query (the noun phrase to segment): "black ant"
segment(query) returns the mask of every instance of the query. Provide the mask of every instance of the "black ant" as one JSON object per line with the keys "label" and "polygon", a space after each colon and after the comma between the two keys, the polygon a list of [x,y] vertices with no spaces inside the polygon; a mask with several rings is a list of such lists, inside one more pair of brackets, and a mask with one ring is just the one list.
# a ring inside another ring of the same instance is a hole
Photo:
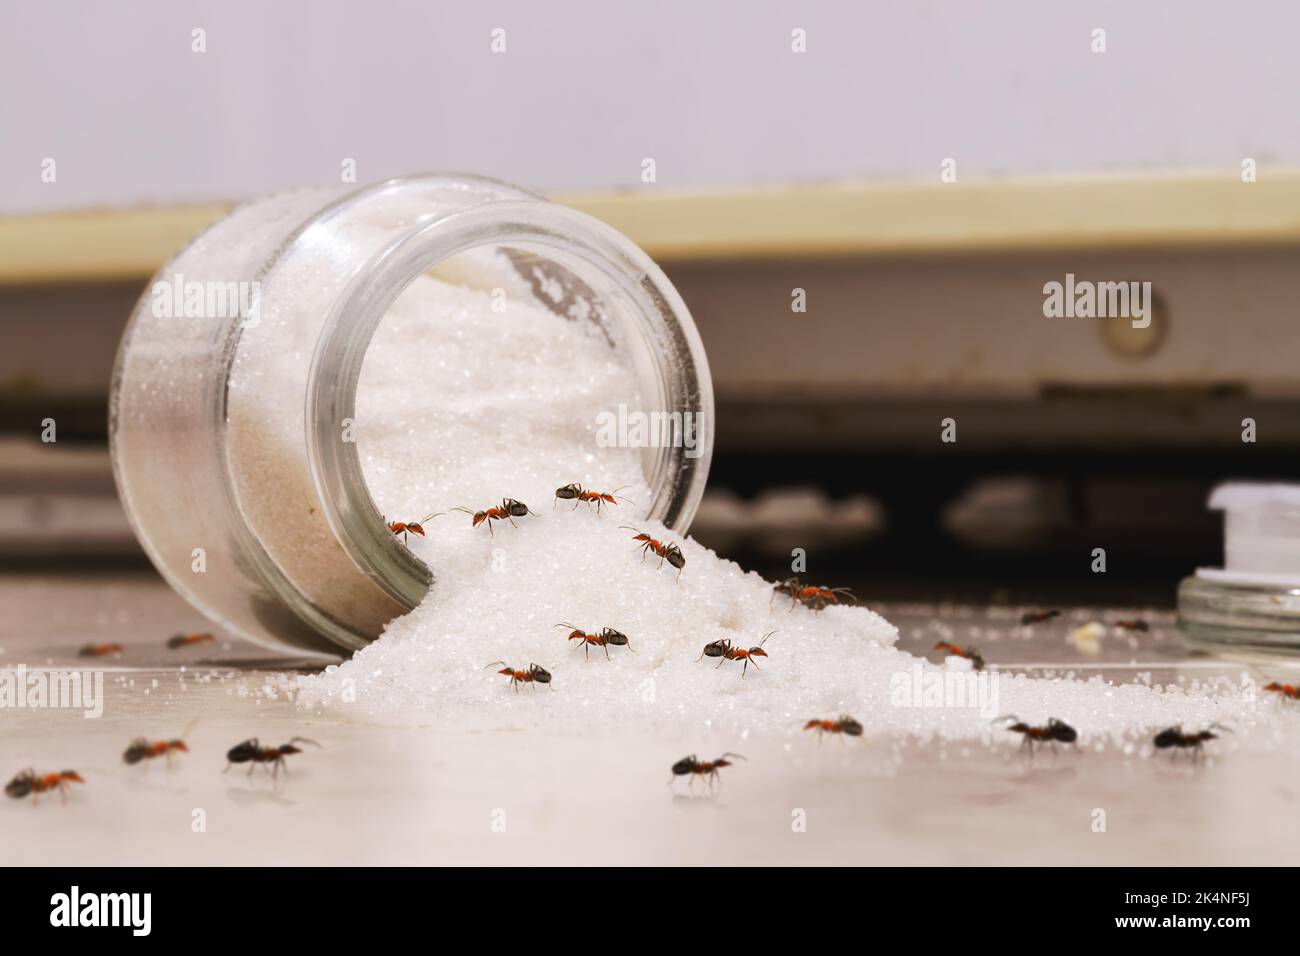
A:
{"label": "black ant", "polygon": [[395,535],[402,535],[404,545],[409,543],[409,535],[414,534],[421,537],[425,537],[423,524],[446,513],[433,513],[422,518],[417,522],[411,522],[395,521],[389,522],[385,519],[388,530]]}
{"label": "black ant", "polygon": [[1213,731],[1217,729],[1231,732],[1230,729],[1216,724],[1204,730],[1191,733],[1184,733],[1180,725],[1176,725],[1160,732],[1153,738],[1153,744],[1157,750],[1162,749],[1177,748],[1172,752],[1177,753],[1177,749],[1191,749],[1193,761],[1204,757],[1204,751],[1203,746],[1204,742],[1219,738]]}
{"label": "black ant", "polygon": [[743,661],[742,679],[746,678],[747,666],[752,662],[758,668],[755,658],[770,656],[762,649],[766,641],[776,631],[766,633],[758,645],[746,649],[733,645],[730,640],[724,639],[712,642],[705,646],[697,663],[706,657],[713,658],[720,658],[717,668],[721,666],[725,661]]}
{"label": "black ant", "polygon": [[627,646],[631,650],[628,637],[624,634],[611,628],[607,627],[596,633],[585,632],[574,625],[566,623],[562,623],[554,626],[572,629],[567,640],[580,640],[588,659],[590,646],[598,646],[604,649],[607,659],[610,659],[608,646]]}
{"label": "black ant", "polygon": [[792,576],[774,585],[772,589],[772,594],[769,601],[770,609],[777,594],[783,594],[791,598],[791,611],[798,600],[797,594],[804,588],[798,576]]}
{"label": "black ant", "polygon": [[1071,744],[1077,741],[1078,734],[1074,728],[1056,718],[1049,718],[1047,725],[1035,726],[1018,720],[1013,714],[1009,716],[997,718],[997,721],[1013,721],[1006,729],[1023,735],[1022,748],[1032,753],[1035,744],[1050,743],[1054,751],[1057,742]]}
{"label": "black ant", "polygon": [[685,558],[678,545],[672,543],[660,541],[647,534],[629,526],[620,526],[626,530],[632,530],[636,532],[633,541],[643,542],[642,548],[643,560],[648,552],[652,552],[661,558],[660,568],[666,560],[668,564],[677,569],[679,579],[685,563]]}
{"label": "black ant", "polygon": [[507,520],[513,527],[517,527],[512,518],[536,514],[529,509],[527,505],[515,499],[509,498],[503,498],[500,505],[475,512],[463,507],[459,507],[452,509],[472,515],[472,526],[476,527],[480,524],[486,522],[491,536],[492,532],[492,521]]}
{"label": "black ant", "polygon": [[1046,622],[1060,616],[1061,611],[1053,609],[1051,610],[1044,610],[1028,611],[1022,614],[1021,621],[1021,626],[1026,626],[1034,624]]}
{"label": "black ant", "polygon": [[714,761],[701,761],[694,755],[683,758],[673,765],[669,784],[671,788],[677,776],[689,776],[689,785],[693,790],[693,783],[696,776],[704,776],[709,782],[711,794],[716,783],[721,781],[717,770],[732,765],[731,761],[725,758],[732,757],[742,760],[747,759],[740,755],[732,753],[725,753]]}
{"label": "black ant", "polygon": [[810,719],[804,726],[804,730],[817,730],[819,743],[824,734],[829,733],[858,737],[862,735],[864,728],[858,721],[847,715],[841,715],[838,719],[832,720]]}
{"label": "black ant", "polygon": [[624,488],[618,488],[612,493],[603,493],[585,489],[580,483],[574,482],[556,489],[555,499],[575,500],[574,510],[583,502],[590,505],[594,503],[598,514],[604,504],[616,506],[619,500],[617,494]]}
{"label": "black ant", "polygon": [[251,738],[238,744],[227,752],[228,765],[222,772],[227,772],[232,764],[250,763],[249,771],[250,775],[257,764],[270,764],[273,778],[277,776],[279,768],[283,766],[288,774],[287,765],[284,758],[289,755],[298,754],[303,752],[296,744],[301,742],[320,747],[316,741],[301,737],[294,737],[287,743],[274,747],[262,747],[257,738]]}
{"label": "black ant", "polygon": [[485,669],[493,667],[499,664],[504,666],[498,673],[511,678],[510,686],[517,692],[520,683],[534,683],[534,690],[537,684],[550,684],[553,676],[547,671],[535,663],[530,663],[526,670],[514,669],[507,665],[502,661],[497,661],[486,665]]}
{"label": "black ant", "polygon": [[949,654],[970,660],[975,671],[982,671],[985,667],[985,662],[980,652],[972,646],[964,648],[950,642],[940,641],[934,645],[934,649],[943,650]]}
{"label": "black ant", "polygon": [[5,787],[6,796],[17,799],[57,790],[62,800],[66,803],[69,782],[85,783],[84,779],[74,770],[65,770],[58,772],[38,774],[32,769],[28,769],[16,775]]}

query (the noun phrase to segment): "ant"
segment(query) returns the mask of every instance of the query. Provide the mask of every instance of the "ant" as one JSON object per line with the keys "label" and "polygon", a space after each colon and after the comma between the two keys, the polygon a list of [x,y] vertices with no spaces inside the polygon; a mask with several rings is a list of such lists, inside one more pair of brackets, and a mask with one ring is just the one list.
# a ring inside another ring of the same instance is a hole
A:
{"label": "ant", "polygon": [[720,658],[717,668],[721,666],[725,661],[743,661],[742,679],[745,678],[749,663],[753,663],[758,668],[755,658],[769,656],[763,649],[764,642],[777,631],[766,633],[758,645],[746,649],[734,646],[730,640],[724,639],[712,642],[705,646],[697,663],[705,657],[714,658]]}
{"label": "ant", "polygon": [[[176,751],[188,753],[188,748],[183,739],[150,741],[143,737],[139,737],[132,741],[123,755],[124,762],[129,765],[134,765],[144,760],[164,756],[170,767],[172,760],[172,752]],[[187,736],[196,721],[186,728],[184,735]]]}
{"label": "ant", "polygon": [[174,635],[167,640],[166,645],[169,649],[178,649],[202,643],[212,642],[216,640],[215,635],[208,633],[197,633],[188,635],[180,634]]}
{"label": "ant", "polygon": [[849,588],[830,588],[809,586],[801,589],[796,596],[797,601],[805,607],[810,608],[817,614],[831,604],[838,604],[840,600],[839,595],[843,596],[852,602],[857,603]]}
{"label": "ant", "polygon": [[1061,611],[1054,609],[1048,610],[1028,611],[1021,615],[1021,626],[1026,626],[1034,624],[1046,622],[1060,616]]}
{"label": "ant", "polygon": [[660,568],[665,560],[671,566],[677,569],[679,579],[685,564],[685,558],[678,545],[660,541],[647,534],[629,526],[620,526],[626,530],[632,530],[636,532],[633,541],[643,542],[642,548],[643,560],[648,552],[652,552],[661,558]]}
{"label": "ant", "polygon": [[559,627],[571,628],[571,632],[568,636],[568,640],[577,640],[581,641],[588,660],[590,646],[598,646],[603,648],[609,660],[608,646],[627,646],[631,650],[628,637],[624,634],[611,628],[607,627],[596,633],[587,633],[569,623],[562,623],[554,626]]}
{"label": "ant", "polygon": [[102,643],[98,644],[88,644],[82,647],[78,652],[78,656],[83,657],[102,657],[112,655],[119,655],[123,653],[123,645],[119,643]]}
{"label": "ant", "polygon": [[417,522],[411,522],[395,521],[389,522],[385,519],[388,530],[395,535],[402,535],[404,545],[409,543],[409,535],[414,534],[425,538],[423,524],[446,513],[433,513],[422,518]]}
{"label": "ant", "polygon": [[1114,626],[1121,629],[1145,633],[1150,631],[1150,625],[1145,620],[1134,618],[1136,619],[1128,619],[1118,620],[1114,622]]}
{"label": "ant", "polygon": [[1276,682],[1272,682],[1264,687],[1264,690],[1279,693],[1286,697],[1293,699],[1300,699],[1300,688],[1290,684],[1280,684]]}
{"label": "ant", "polygon": [[486,665],[484,669],[493,667],[499,664],[506,665],[497,673],[511,677],[511,686],[518,692],[518,684],[525,683],[533,683],[535,688],[537,683],[550,684],[552,677],[550,673],[535,663],[530,663],[526,670],[513,669],[502,661],[497,661]]}
{"label": "ant", "polygon": [[1077,741],[1077,730],[1056,718],[1049,718],[1047,725],[1035,726],[1018,720],[1013,714],[1009,716],[997,718],[998,721],[1006,720],[1013,721],[1006,729],[1023,735],[1022,750],[1028,750],[1032,755],[1034,744],[1050,743],[1054,751],[1057,742],[1073,744]]}
{"label": "ant", "polygon": [[817,730],[819,743],[825,733],[841,734],[857,737],[862,735],[864,728],[858,721],[847,715],[841,715],[837,720],[824,720],[814,719],[807,721],[803,730]]}
{"label": "ant", "polygon": [[[1160,732],[1152,739],[1156,750],[1173,748],[1184,749],[1191,749],[1193,761],[1204,757],[1203,742],[1219,738],[1212,730],[1231,730],[1216,724],[1202,731],[1191,733],[1184,733],[1180,725],[1176,725]],[[1173,750],[1175,756],[1178,750]]]}
{"label": "ant", "polygon": [[792,602],[791,611],[798,600],[797,595],[803,590],[803,586],[800,580],[797,576],[792,576],[774,585],[772,591],[772,595],[769,602],[770,609],[777,594],[783,594],[789,596]]}
{"label": "ant", "polygon": [[935,644],[933,649],[946,651],[948,654],[970,660],[975,671],[982,671],[985,667],[985,662],[980,652],[974,647],[963,648],[955,644],[942,641]]}
{"label": "ant", "polygon": [[249,772],[251,774],[256,764],[270,764],[273,779],[282,765],[288,774],[287,765],[284,758],[289,755],[298,754],[304,752],[294,744],[301,742],[320,747],[316,741],[301,737],[294,737],[287,743],[274,747],[262,747],[257,738],[252,738],[238,744],[227,752],[228,765],[223,772],[229,771],[231,765],[241,763],[250,763]]}
{"label": "ant", "polygon": [[472,516],[472,526],[476,527],[486,521],[490,535],[492,535],[492,521],[507,520],[512,526],[517,528],[513,520],[514,517],[522,517],[529,514],[535,515],[526,504],[511,498],[503,498],[500,506],[494,506],[474,513],[469,508],[459,507],[452,510],[463,512]]}
{"label": "ant", "polygon": [[555,495],[555,499],[575,500],[575,511],[580,503],[586,502],[590,505],[594,503],[598,514],[605,503],[615,507],[618,503],[617,493],[624,488],[618,488],[612,493],[602,493],[583,488],[581,484],[574,482],[557,489]]}
{"label": "ant", "polygon": [[68,782],[85,783],[84,779],[74,770],[68,770],[37,775],[33,769],[27,769],[16,775],[5,787],[6,796],[17,799],[32,795],[40,794],[56,789],[66,804],[68,786]]}
{"label": "ant", "polygon": [[705,776],[709,783],[710,792],[714,790],[715,782],[720,781],[718,770],[733,764],[727,757],[746,760],[742,755],[731,753],[725,753],[721,756],[712,761],[701,761],[694,755],[683,758],[675,763],[672,767],[672,776],[668,782],[671,789],[676,777],[689,775],[689,786],[693,789],[694,776]]}

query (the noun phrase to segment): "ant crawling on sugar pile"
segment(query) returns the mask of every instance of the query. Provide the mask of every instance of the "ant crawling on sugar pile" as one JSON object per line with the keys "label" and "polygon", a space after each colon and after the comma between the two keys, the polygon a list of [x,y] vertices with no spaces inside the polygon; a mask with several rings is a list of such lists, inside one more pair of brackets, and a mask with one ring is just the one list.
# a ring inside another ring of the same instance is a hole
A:
{"label": "ant crawling on sugar pile", "polygon": [[[611,493],[602,493],[586,489],[576,481],[556,489],[555,500],[575,500],[574,510],[582,503],[595,504],[598,515],[604,504],[616,506],[620,500],[617,496],[622,487]],[[624,498],[623,502],[629,500]]]}
{"label": "ant crawling on sugar pile", "polygon": [[214,634],[210,633],[197,633],[193,634],[178,634],[171,637],[166,641],[166,646],[170,649],[179,649],[203,643],[214,642],[216,639]]}
{"label": "ant crawling on sugar pile", "polygon": [[1044,610],[1028,611],[1022,614],[1021,621],[1021,626],[1026,626],[1045,622],[1053,619],[1061,615],[1061,611],[1054,609],[1049,610]]}
{"label": "ant crawling on sugar pile", "polygon": [[168,765],[171,765],[173,752],[189,752],[187,746],[182,738],[188,735],[197,721],[193,721],[185,730],[181,738],[169,740],[150,741],[146,738],[140,737],[133,740],[124,753],[122,758],[126,764],[132,765],[161,756],[165,757]]}
{"label": "ant crawling on sugar pile", "polygon": [[35,795],[57,790],[62,800],[66,803],[69,782],[85,783],[84,779],[75,770],[65,770],[58,772],[38,774],[32,769],[27,769],[16,775],[5,787],[5,795],[18,800],[31,794],[35,800]]}
{"label": "ant crawling on sugar pile", "polygon": [[1022,749],[1032,754],[1035,744],[1049,743],[1055,751],[1056,742],[1073,744],[1077,741],[1078,734],[1074,728],[1056,718],[1049,718],[1047,725],[1034,726],[1021,721],[1013,715],[996,718],[994,722],[1003,721],[1011,721],[1006,730],[1023,734]]}
{"label": "ant crawling on sugar pile", "polygon": [[733,765],[729,757],[741,760],[746,760],[742,755],[731,753],[726,753],[712,761],[701,761],[694,755],[683,758],[675,763],[672,767],[672,775],[669,782],[670,789],[678,776],[689,776],[689,785],[693,790],[693,783],[696,776],[704,776],[708,781],[711,794],[716,783],[720,783],[719,769]]}
{"label": "ant crawling on sugar pile", "polygon": [[257,764],[270,764],[272,776],[276,777],[282,765],[288,774],[287,765],[284,758],[289,755],[303,753],[302,749],[296,746],[297,743],[306,743],[317,747],[321,746],[317,742],[303,737],[293,737],[289,742],[275,747],[262,747],[257,738],[248,739],[230,749],[227,754],[228,765],[222,772],[227,772],[232,764],[250,763],[249,771],[250,775]]}
{"label": "ant crawling on sugar pile", "polygon": [[818,613],[829,605],[839,603],[842,597],[856,604],[856,599],[849,588],[832,588],[803,585],[798,577],[791,577],[773,586],[773,593],[769,603],[769,607],[777,594],[785,594],[791,598],[790,612],[798,605],[802,605]]}
{"label": "ant crawling on sugar pile", "polygon": [[1179,724],[1159,732],[1154,738],[1152,743],[1157,750],[1173,748],[1174,756],[1181,749],[1191,749],[1193,762],[1204,757],[1204,742],[1219,738],[1213,731],[1218,730],[1231,732],[1230,728],[1215,724],[1201,731],[1186,734]]}
{"label": "ant crawling on sugar pile", "polygon": [[480,524],[486,522],[490,535],[492,535],[492,521],[507,520],[513,527],[517,527],[512,518],[536,514],[531,511],[526,504],[511,498],[503,498],[500,505],[475,512],[463,507],[452,509],[472,515],[472,526],[476,527]]}
{"label": "ant crawling on sugar pile", "polygon": [[666,562],[678,570],[678,579],[685,564],[685,558],[678,545],[660,541],[647,534],[629,526],[620,526],[626,530],[632,530],[636,533],[633,540],[643,543],[641,548],[643,560],[648,552],[652,552],[661,558],[660,567]]}
{"label": "ant crawling on sugar pile", "polygon": [[946,651],[949,655],[960,657],[970,660],[975,671],[982,671],[985,667],[985,662],[980,652],[975,647],[968,647],[964,648],[955,644],[943,641],[939,641],[935,644],[933,649]]}
{"label": "ant crawling on sugar pile", "polygon": [[746,678],[747,666],[752,662],[758,668],[755,658],[769,656],[763,647],[767,639],[771,637],[777,631],[770,631],[764,636],[758,645],[746,649],[733,645],[730,640],[724,639],[712,642],[705,646],[697,663],[706,657],[713,658],[720,658],[717,667],[721,667],[725,661],[743,661],[742,679]]}
{"label": "ant crawling on sugar pile", "polygon": [[1114,626],[1121,629],[1126,630],[1144,633],[1149,632],[1150,628],[1149,623],[1142,619],[1135,618],[1133,619],[1122,619],[1114,622]]}
{"label": "ant crawling on sugar pile", "polygon": [[511,678],[510,686],[514,688],[517,692],[521,683],[533,683],[536,690],[536,684],[550,684],[553,676],[547,671],[535,663],[530,663],[526,670],[512,668],[503,661],[497,661],[486,665],[485,669],[497,666],[499,664],[504,666],[498,673]]}
{"label": "ant crawling on sugar pile", "polygon": [[842,734],[855,737],[862,736],[864,728],[860,723],[848,715],[841,715],[838,719],[832,720],[811,719],[807,721],[803,730],[817,730],[819,743],[824,735],[828,733],[835,734]]}
{"label": "ant crawling on sugar pile", "polygon": [[594,633],[585,632],[574,625],[566,623],[562,623],[554,626],[572,629],[567,640],[580,640],[588,660],[591,645],[604,648],[607,659],[610,659],[608,646],[625,646],[631,651],[628,637],[624,634],[609,627],[605,627],[601,631]]}
{"label": "ant crawling on sugar pile", "polygon": [[101,643],[97,644],[88,644],[82,647],[78,652],[78,656],[83,657],[102,657],[112,655],[119,655],[123,653],[123,645],[119,643]]}
{"label": "ant crawling on sugar pile", "polygon": [[1281,684],[1277,682],[1271,682],[1263,688],[1265,691],[1278,693],[1285,697],[1292,699],[1300,699],[1300,688],[1294,685],[1288,684]]}
{"label": "ant crawling on sugar pile", "polygon": [[409,535],[414,534],[420,537],[425,537],[423,524],[446,513],[432,513],[414,522],[393,521],[389,522],[385,519],[388,530],[395,535],[402,535],[404,545],[409,543]]}

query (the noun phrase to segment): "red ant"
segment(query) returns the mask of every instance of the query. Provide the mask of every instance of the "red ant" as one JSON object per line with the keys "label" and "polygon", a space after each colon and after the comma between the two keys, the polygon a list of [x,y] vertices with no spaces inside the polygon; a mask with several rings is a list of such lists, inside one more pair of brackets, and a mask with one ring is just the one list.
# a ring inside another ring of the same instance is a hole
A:
{"label": "red ant", "polygon": [[99,644],[88,644],[82,647],[77,654],[81,657],[101,657],[111,655],[120,655],[123,651],[123,645],[119,643],[101,643]]}
{"label": "red ant", "polygon": [[933,649],[945,651],[949,654],[970,660],[975,671],[984,670],[985,662],[980,652],[973,647],[964,648],[942,640],[935,644]]}
{"label": "red ant", "polygon": [[503,498],[500,506],[496,506],[475,512],[463,507],[452,509],[472,515],[472,526],[476,527],[486,521],[491,536],[492,532],[492,521],[507,520],[513,527],[517,527],[513,521],[513,517],[521,517],[531,514],[537,516],[523,503],[513,498]]}
{"label": "red ant", "polygon": [[660,541],[647,534],[629,526],[620,526],[626,530],[632,530],[636,532],[633,541],[643,542],[642,548],[643,560],[648,552],[652,552],[661,558],[660,568],[665,560],[671,566],[677,569],[679,579],[685,563],[685,558],[678,545]]}
{"label": "red ant", "polygon": [[85,783],[84,779],[75,771],[69,770],[38,775],[30,768],[16,775],[5,787],[6,796],[18,799],[24,797],[48,792],[56,789],[66,804],[68,782]]}
{"label": "red ant", "polygon": [[1032,753],[1035,744],[1050,743],[1054,751],[1056,742],[1074,744],[1077,740],[1077,730],[1056,718],[1049,718],[1047,725],[1035,726],[1020,721],[1012,714],[1011,716],[997,718],[996,721],[1013,721],[1006,729],[1023,735],[1022,749]]}
{"label": "red ant", "polygon": [[556,489],[555,499],[575,500],[575,511],[579,504],[585,502],[590,505],[595,503],[598,515],[604,503],[615,507],[618,503],[617,493],[624,489],[618,488],[612,493],[602,493],[583,488],[577,481]]}
{"label": "red ant", "polygon": [[1177,749],[1191,749],[1193,761],[1204,757],[1203,742],[1219,738],[1212,731],[1216,729],[1230,731],[1230,729],[1216,724],[1202,731],[1191,733],[1184,733],[1180,725],[1168,728],[1159,733],[1153,738],[1153,745],[1157,750],[1162,749],[1177,748],[1172,752],[1177,753]]}
{"label": "red ant", "polygon": [[518,691],[518,685],[522,683],[533,683],[535,688],[537,683],[550,684],[553,676],[547,671],[535,663],[530,663],[526,670],[513,669],[502,661],[497,661],[486,665],[484,669],[494,667],[499,664],[504,665],[498,673],[511,678],[510,686]]}
{"label": "red ant", "polygon": [[715,781],[720,781],[718,770],[733,764],[726,758],[731,757],[742,760],[747,759],[740,755],[732,753],[725,753],[713,761],[701,761],[694,755],[683,758],[675,763],[672,767],[672,776],[668,782],[671,789],[676,777],[689,775],[689,785],[693,790],[693,783],[696,776],[705,776],[709,783],[710,792],[714,791]]}
{"label": "red ant", "polygon": [[1021,616],[1021,625],[1026,626],[1034,624],[1046,622],[1060,616],[1061,612],[1055,609],[1050,610],[1028,611]]}
{"label": "red ant", "polygon": [[216,640],[215,635],[208,633],[197,633],[188,635],[180,634],[174,635],[167,640],[166,645],[169,649],[178,649],[202,643],[214,642]]}
{"label": "red ant", "polygon": [[257,738],[251,738],[230,749],[227,754],[228,764],[223,772],[228,771],[231,765],[241,763],[250,763],[249,771],[250,775],[257,764],[270,764],[273,778],[277,776],[279,768],[283,766],[288,774],[285,756],[304,752],[294,744],[301,742],[320,747],[315,741],[301,737],[294,737],[287,743],[274,747],[262,747]]}
{"label": "red ant", "polygon": [[[147,759],[153,759],[161,756],[165,757],[170,767],[172,759],[172,752],[176,751],[189,753],[188,748],[183,739],[150,741],[143,737],[139,737],[132,741],[123,755],[124,762],[129,765],[133,765]],[[193,721],[185,731],[183,736],[187,736],[197,721]]]}
{"label": "red ant", "polygon": [[1293,699],[1300,699],[1300,688],[1290,684],[1280,684],[1276,682],[1272,682],[1264,687],[1264,691],[1276,692],[1281,694],[1286,697]]}
{"label": "red ant", "polygon": [[783,594],[789,596],[792,602],[791,611],[798,599],[797,595],[802,591],[803,586],[800,580],[797,576],[793,576],[773,585],[772,594],[769,601],[770,609],[777,594]]}
{"label": "red ant", "polygon": [[725,661],[743,661],[742,679],[745,678],[749,663],[753,663],[758,668],[755,658],[769,656],[763,649],[764,642],[777,631],[771,631],[764,635],[759,645],[746,649],[735,646],[727,638],[706,644],[697,663],[705,657],[714,658],[720,658],[717,668],[721,666]]}
{"label": "red ant", "polygon": [[404,545],[409,543],[409,535],[414,534],[425,538],[423,524],[445,513],[433,513],[422,518],[417,522],[409,522],[395,521],[389,522],[385,519],[388,530],[395,535],[402,535]]}
{"label": "red ant", "polygon": [[611,628],[607,627],[596,633],[587,633],[569,623],[562,623],[554,626],[572,629],[567,640],[580,640],[589,661],[589,646],[598,646],[603,648],[609,660],[608,646],[627,646],[631,650],[629,640],[626,635]]}
{"label": "red ant", "polygon": [[807,721],[803,730],[817,730],[819,743],[824,734],[828,733],[837,734],[843,734],[856,737],[862,735],[864,727],[853,718],[847,715],[841,715],[837,720],[824,720],[814,719]]}
{"label": "red ant", "polygon": [[773,587],[773,599],[778,592],[791,597],[791,612],[798,603],[818,613],[829,605],[839,603],[841,595],[855,604],[856,600],[848,588],[832,588],[813,586],[803,586],[798,577],[791,577]]}
{"label": "red ant", "polygon": [[1118,628],[1145,633],[1150,631],[1150,625],[1143,619],[1134,619],[1128,619],[1118,620],[1114,622],[1114,626]]}

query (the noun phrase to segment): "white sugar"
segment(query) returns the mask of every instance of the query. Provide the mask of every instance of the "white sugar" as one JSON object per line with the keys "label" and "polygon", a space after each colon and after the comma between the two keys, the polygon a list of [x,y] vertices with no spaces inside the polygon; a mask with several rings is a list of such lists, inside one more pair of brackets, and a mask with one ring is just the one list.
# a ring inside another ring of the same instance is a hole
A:
{"label": "white sugar", "polygon": [[[407,716],[486,728],[558,728],[581,733],[663,728],[798,734],[805,720],[851,714],[873,735],[984,739],[1012,747],[1021,740],[990,721],[1012,713],[1033,724],[1057,716],[1079,729],[1081,745],[1134,747],[1154,729],[1179,723],[1193,729],[1224,722],[1243,730],[1280,714],[1232,682],[1182,688],[974,672],[958,657],[938,666],[895,649],[896,628],[866,607],[831,606],[819,614],[772,594],[771,583],[642,517],[648,498],[636,449],[599,447],[595,439],[596,412],[634,403],[633,378],[603,335],[589,323],[556,316],[491,260],[481,258],[417,281],[396,304],[370,347],[358,392],[361,456],[372,495],[388,519],[410,521],[441,511],[409,545],[435,571],[437,582],[421,607],[391,623],[381,638],[338,667],[289,682],[301,707],[339,707],[386,720]],[[523,500],[536,514],[474,527],[456,505],[480,511],[508,497]],[[699,657],[705,645],[722,639],[747,649],[773,631],[756,666]],[[682,573],[646,554],[623,524],[680,545],[686,560]],[[602,508],[554,499],[555,489],[572,481],[602,492],[622,487],[619,504]],[[604,648],[571,642],[563,623],[594,633],[608,626],[628,636],[630,646]],[[518,671],[537,663],[552,674],[552,683],[512,688],[497,660]],[[513,280],[504,311],[495,311],[490,287]]]}

